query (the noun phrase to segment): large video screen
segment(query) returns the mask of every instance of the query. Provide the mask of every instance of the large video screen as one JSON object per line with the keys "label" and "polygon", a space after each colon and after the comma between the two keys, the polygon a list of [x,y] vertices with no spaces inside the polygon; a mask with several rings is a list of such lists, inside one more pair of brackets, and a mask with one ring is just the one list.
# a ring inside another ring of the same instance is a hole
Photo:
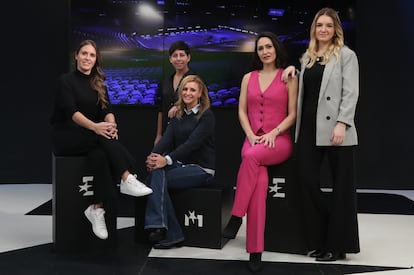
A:
{"label": "large video screen", "polygon": [[[191,48],[191,57],[190,68],[201,76],[207,84],[213,107],[237,106],[241,80],[244,74],[250,71],[255,38],[262,31],[271,31],[277,34],[287,47],[292,65],[299,65],[298,59],[307,47],[310,25],[316,11],[323,7],[325,2],[284,0],[277,1],[263,0],[252,1],[246,0],[214,1],[185,0],[179,1],[146,0],[140,1],[124,0],[71,0],[71,49],[75,49],[82,39],[94,39],[102,51],[104,68],[111,104],[138,105],[157,105],[158,89],[161,80],[174,72],[168,58],[168,49],[171,43],[178,40],[184,40]],[[343,0],[334,7],[340,14],[343,24],[347,44],[353,48],[355,35],[354,0]],[[71,59],[73,65],[73,53]]]}

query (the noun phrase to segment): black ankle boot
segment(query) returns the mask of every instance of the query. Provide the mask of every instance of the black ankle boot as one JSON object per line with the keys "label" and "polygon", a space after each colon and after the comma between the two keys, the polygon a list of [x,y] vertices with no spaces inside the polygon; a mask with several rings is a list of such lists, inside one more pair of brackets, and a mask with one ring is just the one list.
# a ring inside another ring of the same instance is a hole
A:
{"label": "black ankle boot", "polygon": [[234,216],[232,215],[228,223],[223,231],[223,237],[229,239],[233,239],[235,238],[242,223],[242,218],[240,217]]}
{"label": "black ankle boot", "polygon": [[164,228],[152,228],[154,229],[150,229],[150,231],[148,237],[151,242],[158,242],[164,239],[166,231],[166,229]]}
{"label": "black ankle boot", "polygon": [[248,265],[249,270],[254,273],[258,272],[262,267],[262,263],[261,259],[262,253],[250,253],[250,255]]}

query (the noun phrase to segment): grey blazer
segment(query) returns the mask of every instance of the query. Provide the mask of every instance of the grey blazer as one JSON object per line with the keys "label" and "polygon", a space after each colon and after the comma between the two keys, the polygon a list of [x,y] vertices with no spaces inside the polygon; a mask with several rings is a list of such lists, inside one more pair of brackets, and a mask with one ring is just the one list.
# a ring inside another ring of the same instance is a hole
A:
{"label": "grey blazer", "polygon": [[[345,123],[347,127],[344,141],[341,146],[358,145],[358,139],[354,119],[359,93],[359,68],[357,56],[354,51],[345,46],[341,49],[339,61],[333,54],[330,58],[324,69],[319,95],[316,119],[316,146],[331,146],[330,140],[333,129],[338,121]],[[303,99],[304,92],[303,75],[307,62],[306,60],[301,63],[301,70],[299,82],[298,109],[295,134],[295,142],[297,142],[300,130]]]}

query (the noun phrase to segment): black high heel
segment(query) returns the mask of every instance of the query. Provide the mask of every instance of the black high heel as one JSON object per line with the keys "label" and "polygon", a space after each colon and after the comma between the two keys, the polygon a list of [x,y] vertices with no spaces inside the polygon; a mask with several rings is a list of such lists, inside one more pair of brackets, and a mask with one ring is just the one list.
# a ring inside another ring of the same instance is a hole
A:
{"label": "black high heel", "polygon": [[258,272],[262,267],[262,263],[261,259],[262,253],[250,253],[248,265],[249,270],[254,273]]}
{"label": "black high heel", "polygon": [[309,257],[318,258],[324,255],[325,253],[325,251],[321,249],[315,249],[317,250],[310,251],[308,254]]}
{"label": "black high heel", "polygon": [[346,258],[346,254],[341,252],[340,253],[334,252],[327,252],[317,257],[316,256],[316,261],[329,262],[339,260],[345,260]]}
{"label": "black high heel", "polygon": [[234,216],[232,215],[228,223],[223,231],[222,237],[229,239],[234,239],[236,236],[241,226],[242,222],[242,218],[240,217]]}

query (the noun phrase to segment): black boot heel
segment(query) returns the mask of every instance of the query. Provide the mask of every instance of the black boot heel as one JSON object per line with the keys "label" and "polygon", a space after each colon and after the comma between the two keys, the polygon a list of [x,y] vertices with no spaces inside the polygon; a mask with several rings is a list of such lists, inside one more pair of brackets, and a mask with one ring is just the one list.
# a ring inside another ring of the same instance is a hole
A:
{"label": "black boot heel", "polygon": [[222,236],[225,238],[230,239],[234,239],[236,236],[241,226],[242,222],[242,217],[232,216],[231,217],[223,232]]}
{"label": "black boot heel", "polygon": [[262,263],[261,258],[262,253],[250,253],[250,255],[248,265],[249,270],[254,273],[258,272],[262,267]]}

